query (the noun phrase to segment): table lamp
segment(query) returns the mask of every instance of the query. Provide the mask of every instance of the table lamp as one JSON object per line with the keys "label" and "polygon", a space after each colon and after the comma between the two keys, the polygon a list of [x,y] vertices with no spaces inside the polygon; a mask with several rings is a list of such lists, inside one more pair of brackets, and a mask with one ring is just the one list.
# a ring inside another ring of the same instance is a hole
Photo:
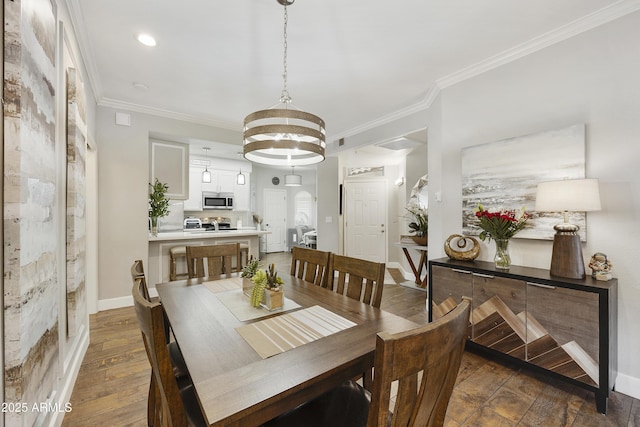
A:
{"label": "table lamp", "polygon": [[601,209],[598,183],[598,179],[567,179],[567,180],[544,182],[538,184],[537,189],[535,211],[563,212],[565,222],[554,226],[556,233],[554,237],[550,271],[551,275],[565,278],[580,279],[585,279],[585,270],[580,238],[578,233],[579,227],[568,222],[568,211],[577,212],[596,211]]}

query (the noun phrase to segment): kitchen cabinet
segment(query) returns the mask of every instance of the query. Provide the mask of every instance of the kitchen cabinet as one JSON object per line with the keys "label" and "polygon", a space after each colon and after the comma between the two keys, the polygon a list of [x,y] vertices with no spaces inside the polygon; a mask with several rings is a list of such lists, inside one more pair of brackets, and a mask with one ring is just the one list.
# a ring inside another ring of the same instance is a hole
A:
{"label": "kitchen cabinet", "polygon": [[212,178],[212,183],[202,183],[202,172],[206,169],[202,166],[194,166],[192,165],[189,170],[189,197],[184,203],[184,211],[202,211],[202,192],[228,192],[234,194],[234,211],[250,211],[250,173],[244,172],[246,181],[245,185],[237,185],[237,172],[224,170],[207,169],[211,172]]}
{"label": "kitchen cabinet", "polygon": [[189,198],[189,145],[170,141],[156,140],[150,140],[149,150],[150,160],[150,171],[149,182],[154,183],[156,178],[161,182],[168,185],[167,197],[174,200],[185,200]]}
{"label": "kitchen cabinet", "polygon": [[463,296],[472,296],[472,312],[469,327],[468,346],[481,349],[492,355],[518,363],[594,392],[598,411],[606,414],[608,394],[613,388],[617,370],[617,280],[597,281],[589,277],[583,280],[558,278],[550,275],[548,270],[516,266],[512,266],[509,271],[496,270],[493,263],[480,261],[466,262],[443,258],[429,261],[428,302],[430,321],[441,317],[458,304]]}
{"label": "kitchen cabinet", "polygon": [[238,185],[236,181],[234,181],[234,211],[250,211],[250,173],[244,173],[245,177],[245,185]]}
{"label": "kitchen cabinet", "polygon": [[[211,173],[211,183],[202,183],[202,191],[211,192],[225,192],[230,193],[234,192],[234,187],[236,180],[236,173],[231,171],[210,169],[209,170]],[[204,172],[204,169],[200,170]]]}

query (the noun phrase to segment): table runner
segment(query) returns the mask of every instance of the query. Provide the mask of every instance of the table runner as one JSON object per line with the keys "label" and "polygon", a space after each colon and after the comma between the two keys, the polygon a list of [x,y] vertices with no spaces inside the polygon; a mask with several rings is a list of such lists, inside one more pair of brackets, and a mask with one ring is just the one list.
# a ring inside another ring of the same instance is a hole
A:
{"label": "table runner", "polygon": [[264,359],[299,346],[352,327],[357,324],[317,305],[304,309],[267,319],[247,325],[240,326],[235,329],[255,351]]}
{"label": "table runner", "polygon": [[234,277],[232,278],[228,278],[205,282],[201,283],[208,289],[212,292],[216,293],[238,289],[242,288],[242,277]]}
{"label": "table runner", "polygon": [[241,289],[236,289],[230,291],[217,293],[216,296],[235,317],[240,321],[245,321],[292,310],[302,306],[285,297],[283,307],[284,308],[270,311],[263,307],[253,307],[250,302],[250,298],[243,293]]}

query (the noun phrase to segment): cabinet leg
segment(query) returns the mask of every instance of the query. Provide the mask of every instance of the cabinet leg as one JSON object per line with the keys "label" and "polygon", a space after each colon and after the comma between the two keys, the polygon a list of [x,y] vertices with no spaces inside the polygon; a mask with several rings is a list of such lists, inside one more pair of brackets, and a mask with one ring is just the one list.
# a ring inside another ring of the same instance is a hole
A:
{"label": "cabinet leg", "polygon": [[595,391],[596,403],[597,410],[599,413],[606,414],[607,410],[608,398],[606,393],[596,392]]}

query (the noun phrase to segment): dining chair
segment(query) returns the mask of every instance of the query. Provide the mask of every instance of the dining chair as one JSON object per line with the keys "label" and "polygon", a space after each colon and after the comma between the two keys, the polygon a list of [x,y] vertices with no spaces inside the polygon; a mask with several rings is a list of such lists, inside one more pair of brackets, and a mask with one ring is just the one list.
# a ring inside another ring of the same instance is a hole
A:
{"label": "dining chair", "polygon": [[203,426],[207,425],[200,409],[194,387],[190,384],[181,386],[174,375],[173,367],[165,340],[163,310],[160,302],[150,302],[144,295],[144,284],[142,278],[137,278],[132,288],[132,294],[137,317],[143,340],[152,371],[152,380],[154,388],[153,398],[151,392],[149,397],[153,399],[153,411],[147,415],[151,417],[148,421],[148,425],[181,427],[192,426]]}
{"label": "dining chair", "polygon": [[385,263],[379,263],[335,254],[331,254],[330,259],[327,283],[327,287],[339,293],[373,306],[379,308],[381,303],[383,288],[385,269]]}
{"label": "dining chair", "polygon": [[235,256],[236,266],[241,265],[240,250],[240,243],[227,243],[227,244],[196,246],[186,246],[187,266],[189,278],[198,278],[208,276],[215,276],[230,273],[234,271],[239,271],[237,267],[233,269],[233,259]]}
{"label": "dining chair", "polygon": [[329,264],[330,252],[321,251],[317,250],[294,246],[292,252],[291,275],[309,282],[313,283],[318,286],[327,287],[327,275]]}
{"label": "dining chair", "polygon": [[[162,326],[165,337],[165,343],[167,347],[174,375],[181,385],[190,382],[187,367],[181,352],[176,342],[171,340],[170,324],[163,310],[162,311]],[[133,285],[138,287],[139,292],[142,297],[150,303],[158,303],[159,299],[150,297],[150,295],[147,284],[142,260],[135,260],[131,268],[131,273]],[[156,412],[156,395],[157,393],[154,374],[152,372],[150,382],[148,402],[148,423],[149,427],[153,426]]]}
{"label": "dining chair", "polygon": [[[469,321],[471,300],[463,296],[463,301],[452,311],[438,320],[407,331],[395,333],[381,332],[377,334],[374,366],[375,374],[373,389],[370,393],[353,381],[349,381],[313,400],[265,424],[265,427],[285,427],[303,425],[310,427],[439,427],[443,426],[447,409],[461,363],[465,345]],[[392,384],[397,381],[397,394],[391,407]]]}

